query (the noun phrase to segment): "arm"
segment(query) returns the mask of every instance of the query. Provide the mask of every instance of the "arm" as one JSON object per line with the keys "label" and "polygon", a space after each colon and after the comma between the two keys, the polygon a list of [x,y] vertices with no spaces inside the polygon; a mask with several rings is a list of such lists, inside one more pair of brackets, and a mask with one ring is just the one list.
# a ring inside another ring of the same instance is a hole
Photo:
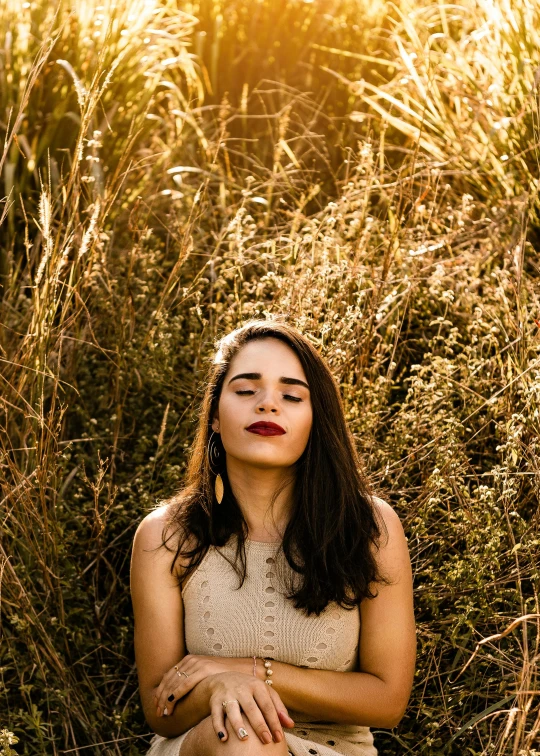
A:
{"label": "arm", "polygon": [[381,538],[381,547],[377,557],[382,573],[389,577],[393,584],[378,587],[378,597],[364,600],[360,605],[361,629],[359,652],[361,672],[346,673],[327,670],[306,669],[279,662],[273,662],[273,684],[286,707],[329,721],[368,726],[391,728],[398,724],[406,709],[413,683],[416,649],[416,641],[413,605],[412,574],[407,543],[399,517],[389,505],[378,498],[377,505],[389,531],[386,543]]}
{"label": "arm", "polygon": [[[377,554],[381,571],[393,581],[392,585],[379,587],[377,598],[363,601],[361,605],[360,672],[349,673],[301,668],[281,662],[274,661],[274,688],[286,707],[331,721],[370,726],[394,727],[402,717],[409,699],[414,671],[416,641],[412,597],[412,578],[407,544],[399,518],[390,506],[378,499],[378,506],[387,526],[389,538]],[[147,721],[154,731],[167,737],[181,734],[210,713],[208,680],[203,680],[176,702],[173,715],[166,718],[156,717],[152,696],[164,673],[185,655],[183,631],[172,634],[182,652],[172,653],[163,662],[166,645],[161,644],[159,669],[152,677],[152,684],[143,684],[147,676],[139,670],[141,695]],[[151,579],[142,594],[148,598],[157,592]],[[156,636],[148,643],[150,650],[161,643],[161,637]],[[258,664],[257,676],[264,680],[264,669]],[[246,665],[247,671],[251,660],[235,660]],[[162,597],[156,603],[162,607],[165,602]],[[136,656],[137,652],[137,624],[136,620]],[[136,588],[132,579],[132,594]]]}
{"label": "arm", "polygon": [[145,517],[138,527],[134,538],[131,562],[131,593],[134,615],[135,632],[134,643],[140,695],[145,719],[154,732],[165,737],[174,737],[181,734],[210,714],[208,679],[201,682],[177,703],[172,714],[166,718],[157,716],[156,702],[153,696],[166,672],[185,657],[183,604],[180,591],[170,570],[173,554],[165,548],[150,551],[160,544],[166,513],[164,508],[155,510]]}

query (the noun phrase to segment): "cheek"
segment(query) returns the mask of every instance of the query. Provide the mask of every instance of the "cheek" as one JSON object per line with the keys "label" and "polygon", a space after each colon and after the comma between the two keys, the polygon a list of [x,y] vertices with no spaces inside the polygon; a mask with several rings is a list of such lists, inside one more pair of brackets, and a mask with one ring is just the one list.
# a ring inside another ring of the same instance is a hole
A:
{"label": "cheek", "polygon": [[234,406],[233,402],[224,401],[220,409],[220,417],[222,424],[233,432],[235,432],[238,425],[241,424],[239,410],[238,406]]}
{"label": "cheek", "polygon": [[311,432],[312,424],[312,414],[310,411],[306,416],[302,425],[301,436],[305,443],[307,441]]}
{"label": "cheek", "polygon": [[249,423],[244,421],[241,413],[237,407],[227,406],[220,416],[222,432],[222,438],[225,444],[234,445],[240,443],[245,443],[246,438],[252,435],[245,432],[245,428]]}

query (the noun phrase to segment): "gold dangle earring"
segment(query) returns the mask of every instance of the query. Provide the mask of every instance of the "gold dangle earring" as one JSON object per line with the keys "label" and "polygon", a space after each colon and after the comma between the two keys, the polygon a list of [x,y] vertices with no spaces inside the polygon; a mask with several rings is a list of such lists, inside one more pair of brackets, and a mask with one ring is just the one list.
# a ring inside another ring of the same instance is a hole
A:
{"label": "gold dangle earring", "polygon": [[[218,504],[222,503],[224,492],[224,486],[222,478],[219,472],[216,477],[214,487],[216,499]],[[216,447],[210,439],[209,448],[209,452],[210,466],[212,467],[214,460],[215,457],[216,466],[219,461],[219,455]],[[214,432],[211,433],[214,435]]]}
{"label": "gold dangle earring", "polygon": [[220,474],[217,474],[215,481],[215,493],[218,504],[221,504],[223,497],[224,491],[224,487],[222,479]]}

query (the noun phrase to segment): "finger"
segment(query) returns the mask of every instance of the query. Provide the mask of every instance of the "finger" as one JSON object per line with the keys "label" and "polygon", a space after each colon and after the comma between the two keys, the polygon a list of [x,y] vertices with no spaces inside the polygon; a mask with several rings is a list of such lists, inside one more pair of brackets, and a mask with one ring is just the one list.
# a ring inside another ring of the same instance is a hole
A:
{"label": "finger", "polygon": [[287,722],[284,726],[289,727],[294,727],[295,723],[293,719],[289,715],[287,708],[283,703],[278,693],[270,686],[266,686],[270,689],[269,692],[281,722]]}
{"label": "finger", "polygon": [[177,702],[179,700],[190,692],[200,682],[207,677],[202,669],[197,672],[192,672],[187,679],[183,675],[173,682],[173,687],[167,698],[169,715]]}
{"label": "finger", "polygon": [[170,716],[178,700],[184,696],[198,684],[204,677],[200,672],[198,675],[193,673],[187,677],[182,674],[178,674],[174,670],[163,688],[158,705],[161,709],[164,716]]}
{"label": "finger", "polygon": [[176,674],[175,670],[169,670],[164,676],[157,692],[156,701],[156,705],[158,716],[164,715],[164,709],[167,708],[167,704],[166,700],[168,695],[170,694],[170,690],[174,685],[173,675],[176,678]]}
{"label": "finger", "polygon": [[222,742],[226,742],[228,739],[228,731],[225,722],[225,712],[220,701],[211,697],[210,700],[210,712],[212,724],[217,736]]}
{"label": "finger", "polygon": [[248,733],[245,727],[245,723],[241,714],[239,704],[234,701],[228,704],[226,712],[226,715],[229,720],[232,727],[233,728],[238,739],[243,740],[247,739]]}
{"label": "finger", "polygon": [[283,726],[289,727],[293,727],[295,726],[295,722],[286,711],[279,711],[278,715],[281,721],[287,723]]}
{"label": "finger", "polygon": [[[256,703],[271,733],[275,742],[281,742],[284,738],[283,728],[277,711],[283,707],[279,700],[279,708],[276,708],[276,703],[268,690],[260,689],[256,689],[253,694]],[[270,687],[265,685],[265,688]]]}
{"label": "finger", "polygon": [[[202,679],[208,675],[204,673],[204,661],[201,657],[187,653],[177,665],[178,670],[174,669],[169,670],[164,676],[160,685],[155,693],[157,713],[158,716],[169,716],[177,700],[188,693]],[[181,681],[183,685],[179,686],[177,681]],[[194,672],[198,672],[198,676],[194,677]],[[170,699],[170,695],[174,693],[174,698]],[[189,685],[186,684],[189,678],[190,682]],[[164,713],[167,708],[167,714]]]}
{"label": "finger", "polygon": [[281,727],[273,704],[267,695],[260,696],[265,699],[264,703],[269,715],[268,720],[265,720],[259,702],[254,699],[254,694],[246,695],[245,698],[239,699],[243,710],[253,729],[263,744],[267,744],[273,741],[271,731],[273,726],[275,731],[281,731]]}
{"label": "finger", "polygon": [[[167,671],[163,676],[159,684],[153,692],[154,702],[158,710],[158,716],[161,716],[164,707],[163,704],[163,696],[165,688],[170,686],[170,682],[173,674],[176,675],[176,669],[173,668]],[[189,664],[190,656],[186,654],[181,661],[175,666],[182,664],[182,667],[186,672],[185,667]]]}
{"label": "finger", "polygon": [[162,692],[167,678],[170,672],[170,669],[168,672],[164,673],[159,684],[156,688],[153,693],[156,702],[158,701]]}
{"label": "finger", "polygon": [[[160,708],[165,716],[170,716],[177,701],[184,696],[191,690],[204,678],[204,674],[200,670],[198,674],[194,672],[187,677],[181,674],[179,676],[174,669],[165,682],[158,703],[158,709]],[[166,708],[167,714],[164,713]]]}
{"label": "finger", "polygon": [[154,702],[157,710],[157,715],[161,717],[162,709],[160,709],[159,704],[161,697],[163,693],[165,683],[166,675],[164,675],[158,687],[154,690],[153,694],[154,698]]}

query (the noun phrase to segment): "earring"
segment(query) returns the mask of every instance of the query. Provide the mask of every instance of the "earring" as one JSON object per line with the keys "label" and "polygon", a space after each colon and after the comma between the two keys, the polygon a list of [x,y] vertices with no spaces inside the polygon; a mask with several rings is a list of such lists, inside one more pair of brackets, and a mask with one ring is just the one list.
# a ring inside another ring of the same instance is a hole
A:
{"label": "earring", "polygon": [[[216,477],[214,487],[216,499],[218,504],[221,504],[223,498],[224,492],[224,486],[222,478],[219,472]],[[215,460],[216,466],[219,462],[219,455],[216,447],[210,439],[209,448],[209,456],[210,466],[211,468]],[[214,432],[211,433],[214,435]]]}
{"label": "earring", "polygon": [[224,487],[222,479],[220,474],[217,474],[215,481],[215,493],[216,499],[218,504],[221,504],[223,498],[224,492]]}

